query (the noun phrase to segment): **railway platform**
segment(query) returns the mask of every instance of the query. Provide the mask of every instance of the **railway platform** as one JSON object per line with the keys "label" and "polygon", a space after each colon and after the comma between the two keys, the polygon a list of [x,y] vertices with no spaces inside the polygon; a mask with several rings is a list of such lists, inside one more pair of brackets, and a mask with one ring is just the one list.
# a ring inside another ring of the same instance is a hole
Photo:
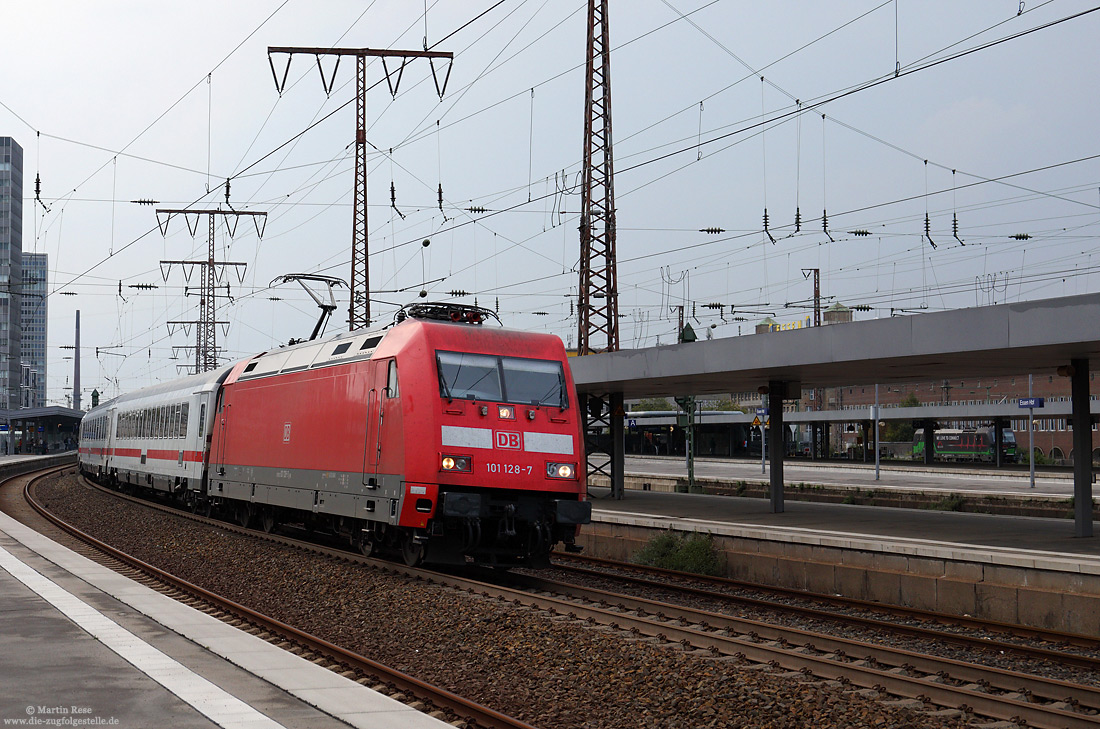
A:
{"label": "railway platform", "polygon": [[652,537],[666,530],[709,534],[729,577],[762,584],[787,587],[951,614],[976,616],[1007,623],[1035,626],[1100,637],[1100,538],[1074,538],[1070,520],[787,500],[784,513],[771,513],[767,498],[628,490],[623,500],[608,499],[609,488],[590,487],[594,522],[584,528],[578,541],[589,555],[628,561]]}
{"label": "railway platform", "polygon": [[448,725],[251,635],[101,566],[0,513],[0,726],[223,727],[229,729],[328,729],[337,727],[429,729]]}

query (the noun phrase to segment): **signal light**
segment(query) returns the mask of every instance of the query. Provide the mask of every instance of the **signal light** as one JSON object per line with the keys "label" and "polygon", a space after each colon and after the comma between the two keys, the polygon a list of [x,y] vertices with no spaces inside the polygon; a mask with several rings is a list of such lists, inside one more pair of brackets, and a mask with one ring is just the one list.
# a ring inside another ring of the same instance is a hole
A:
{"label": "signal light", "polygon": [[511,420],[515,420],[515,410],[514,406],[506,405],[497,405],[498,414],[498,418],[502,419]]}

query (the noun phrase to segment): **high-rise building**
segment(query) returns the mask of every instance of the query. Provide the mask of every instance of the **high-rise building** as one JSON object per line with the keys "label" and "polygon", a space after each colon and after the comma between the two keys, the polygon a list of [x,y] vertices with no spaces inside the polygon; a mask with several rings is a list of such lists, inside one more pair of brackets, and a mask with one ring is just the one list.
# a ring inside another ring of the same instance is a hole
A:
{"label": "high-rise building", "polygon": [[13,299],[21,304],[21,353],[23,372],[21,407],[44,407],[46,403],[46,356],[47,326],[48,255],[44,253],[22,253],[22,296]]}
{"label": "high-rise building", "polygon": [[21,342],[21,308],[18,303],[21,297],[12,295],[13,288],[22,286],[22,212],[23,190],[23,150],[15,140],[9,137],[0,137],[0,409],[19,408],[23,399],[20,392],[22,381]]}

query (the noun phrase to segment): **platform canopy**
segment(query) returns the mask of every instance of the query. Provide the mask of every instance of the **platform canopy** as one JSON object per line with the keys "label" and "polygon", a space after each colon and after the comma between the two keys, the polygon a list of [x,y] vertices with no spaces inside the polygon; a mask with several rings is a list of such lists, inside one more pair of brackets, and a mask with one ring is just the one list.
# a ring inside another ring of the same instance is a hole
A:
{"label": "platform canopy", "polygon": [[620,392],[628,398],[751,391],[776,380],[802,384],[805,388],[849,385],[1017,375],[1057,370],[1074,358],[1090,358],[1090,369],[1100,368],[1100,294],[1083,295],[804,328],[577,357],[570,362],[577,389],[583,393]]}

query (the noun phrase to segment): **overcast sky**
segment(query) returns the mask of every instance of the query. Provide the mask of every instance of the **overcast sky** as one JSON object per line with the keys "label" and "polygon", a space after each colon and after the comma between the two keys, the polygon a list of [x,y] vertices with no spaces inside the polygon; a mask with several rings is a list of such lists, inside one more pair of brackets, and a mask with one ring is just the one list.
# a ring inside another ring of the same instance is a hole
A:
{"label": "overcast sky", "polygon": [[[76,309],[82,316],[82,384],[110,396],[173,377],[194,353],[195,329],[169,331],[167,321],[197,319],[199,276],[158,262],[206,257],[205,227],[195,239],[177,217],[162,238],[153,208],[130,202],[154,199],[162,207],[223,205],[227,177],[234,209],[269,213],[262,240],[244,219],[232,239],[218,227],[218,258],[247,263],[242,280],[228,273],[230,299],[220,299],[218,342],[226,362],[308,335],[320,311],[300,287],[268,284],[282,274],[307,271],[349,280],[354,150],[354,61],[341,62],[327,97],[313,57],[295,56],[281,98],[273,81],[267,46],[371,47],[454,51],[455,59],[445,97],[438,99],[426,60],[411,62],[393,99],[377,59],[369,67],[369,207],[372,314],[382,324],[425,289],[429,300],[448,300],[453,290],[499,311],[506,325],[576,339],[578,171],[582,148],[586,3],[560,0],[451,1],[421,3],[282,0],[174,3],[11,0],[0,11],[0,135],[13,136],[25,149],[23,250],[50,254],[48,400],[62,404],[73,373],[69,353]],[[801,269],[820,268],[824,304],[870,305],[863,318],[1086,293],[1099,285],[1100,163],[1096,129],[1099,12],[1073,1],[740,3],[733,0],[612,0],[610,4],[620,300],[623,347],[673,342],[678,305],[715,337],[745,335],[767,314],[786,324],[807,318],[813,290]],[[346,328],[346,288],[339,306],[328,332]],[[42,203],[33,200],[35,174],[42,176]]]}

